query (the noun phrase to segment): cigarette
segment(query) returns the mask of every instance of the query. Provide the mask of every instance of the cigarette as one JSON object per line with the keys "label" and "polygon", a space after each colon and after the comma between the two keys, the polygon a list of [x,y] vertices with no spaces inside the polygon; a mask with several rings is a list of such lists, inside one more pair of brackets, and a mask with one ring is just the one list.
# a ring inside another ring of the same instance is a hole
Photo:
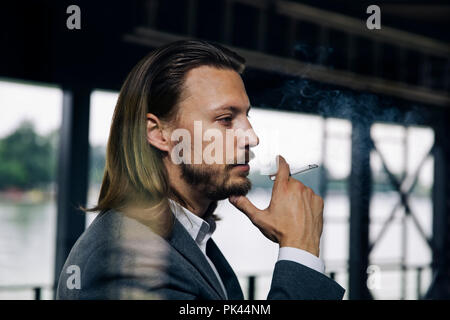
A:
{"label": "cigarette", "polygon": [[[311,170],[315,169],[319,167],[317,164],[311,164],[302,167],[296,168],[290,168],[290,175],[292,176],[297,174],[304,173]],[[271,180],[274,181],[276,177],[276,173],[273,172],[264,174],[262,175],[269,175]]]}

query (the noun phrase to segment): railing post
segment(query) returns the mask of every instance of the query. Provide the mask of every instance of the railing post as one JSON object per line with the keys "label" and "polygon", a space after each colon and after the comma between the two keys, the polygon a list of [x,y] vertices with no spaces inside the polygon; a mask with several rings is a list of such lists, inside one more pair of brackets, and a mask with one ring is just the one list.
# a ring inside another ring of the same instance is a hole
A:
{"label": "railing post", "polygon": [[422,298],[421,295],[421,289],[422,275],[422,271],[423,271],[422,267],[418,267],[417,270],[417,280],[416,278],[417,284],[417,300],[420,300]]}
{"label": "railing post", "polygon": [[41,300],[41,287],[35,287],[33,288],[34,294],[34,300]]}
{"label": "railing post", "polygon": [[256,276],[252,275],[251,274],[248,278],[248,299],[250,300],[254,300],[255,298],[255,289],[256,285],[255,284],[256,280]]}

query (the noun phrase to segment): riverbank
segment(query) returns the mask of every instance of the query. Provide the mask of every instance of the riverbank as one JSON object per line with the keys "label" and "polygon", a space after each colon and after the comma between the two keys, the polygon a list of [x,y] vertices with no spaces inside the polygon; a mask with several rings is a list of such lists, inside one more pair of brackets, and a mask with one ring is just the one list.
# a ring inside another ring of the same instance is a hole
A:
{"label": "riverbank", "polygon": [[0,201],[4,203],[28,204],[32,205],[48,201],[54,199],[56,194],[54,188],[40,189],[23,190],[15,188],[10,188],[5,190],[0,191]]}

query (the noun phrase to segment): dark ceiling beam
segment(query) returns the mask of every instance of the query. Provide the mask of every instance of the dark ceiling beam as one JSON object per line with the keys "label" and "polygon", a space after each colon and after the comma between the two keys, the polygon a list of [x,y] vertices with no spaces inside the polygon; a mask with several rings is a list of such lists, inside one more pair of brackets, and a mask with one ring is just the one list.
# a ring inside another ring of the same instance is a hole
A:
{"label": "dark ceiling beam", "polygon": [[389,27],[383,25],[380,30],[370,31],[366,28],[365,20],[353,18],[353,17],[316,8],[306,5],[289,1],[275,1],[275,6],[276,10],[279,14],[320,25],[349,33],[363,36],[373,40],[387,43],[415,50],[424,53],[447,58],[450,56],[450,45],[446,43],[437,40]]}
{"label": "dark ceiling beam", "polygon": [[379,41],[414,50],[424,53],[447,58],[450,56],[450,45],[444,42],[416,34],[389,27],[383,25],[381,29],[369,32],[365,24],[365,20],[359,19],[346,15],[329,11],[292,1],[278,0],[259,0],[255,1],[251,0],[233,0],[233,2],[244,4],[259,8],[266,8],[269,3],[273,4],[276,12],[282,15],[296,19],[300,21],[306,21],[326,27],[338,30],[352,34],[364,36],[374,41]]}
{"label": "dark ceiling beam", "polygon": [[[245,49],[230,46],[230,48],[246,58],[248,66],[262,70],[282,73],[288,75],[297,76],[321,82],[345,87],[359,91],[366,91],[395,97],[411,101],[443,107],[450,107],[450,97],[448,93],[407,84],[371,76],[366,76],[346,71],[329,69],[323,66],[309,64],[289,58],[280,57]],[[125,35],[123,39],[127,42],[152,47],[157,47],[176,40],[187,39],[186,37],[176,35],[146,28],[136,28],[134,33]]]}

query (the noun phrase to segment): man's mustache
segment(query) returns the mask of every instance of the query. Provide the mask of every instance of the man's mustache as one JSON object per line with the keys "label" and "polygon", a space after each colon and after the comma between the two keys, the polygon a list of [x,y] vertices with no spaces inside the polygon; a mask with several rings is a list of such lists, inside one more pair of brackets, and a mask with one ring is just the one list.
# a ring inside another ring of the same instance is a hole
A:
{"label": "man's mustache", "polygon": [[245,158],[244,156],[245,162],[246,163],[238,163],[239,157],[238,158],[234,160],[233,164],[228,164],[227,167],[231,168],[239,164],[246,164],[250,161],[255,158],[255,155],[253,151],[249,150],[249,151],[245,153]]}

